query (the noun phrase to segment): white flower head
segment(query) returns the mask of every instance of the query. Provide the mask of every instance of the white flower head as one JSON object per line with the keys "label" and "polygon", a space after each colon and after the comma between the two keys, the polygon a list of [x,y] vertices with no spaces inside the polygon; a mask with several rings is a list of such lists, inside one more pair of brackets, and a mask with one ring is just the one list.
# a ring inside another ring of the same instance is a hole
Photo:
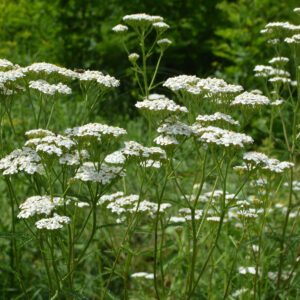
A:
{"label": "white flower head", "polygon": [[63,228],[63,225],[71,223],[70,222],[70,218],[66,216],[59,216],[58,214],[54,214],[54,216],[50,218],[45,218],[38,221],[35,224],[38,229],[55,230]]}
{"label": "white flower head", "polygon": [[122,34],[128,31],[128,27],[124,25],[120,24],[117,25],[112,28],[112,32],[113,31],[117,33],[122,33]]}

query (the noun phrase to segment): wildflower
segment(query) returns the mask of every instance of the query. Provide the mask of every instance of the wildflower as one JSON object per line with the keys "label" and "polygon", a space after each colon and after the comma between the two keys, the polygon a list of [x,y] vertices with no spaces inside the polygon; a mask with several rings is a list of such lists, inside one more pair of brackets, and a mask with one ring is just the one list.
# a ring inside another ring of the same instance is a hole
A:
{"label": "wildflower", "polygon": [[52,84],[50,84],[43,80],[38,80],[36,81],[30,81],[29,83],[29,87],[32,89],[37,90],[44,94],[49,95],[55,95],[60,94],[64,95],[71,94],[72,92],[72,90],[67,86],[61,83],[57,84],[58,85]]}
{"label": "wildflower", "polygon": [[177,138],[183,137],[187,137],[191,136],[192,132],[192,128],[184,123],[183,123],[178,120],[177,116],[173,116],[175,117],[165,119],[163,123],[158,127],[157,132],[168,136],[173,136]]}
{"label": "wildflower", "polygon": [[271,64],[284,64],[288,62],[289,62],[289,58],[285,57],[276,57],[272,58],[269,62]]}
{"label": "wildflower", "polygon": [[277,106],[281,105],[284,101],[282,100],[278,100],[280,99],[276,100],[270,103],[272,106]]}
{"label": "wildflower", "polygon": [[130,142],[125,142],[125,148],[123,148],[122,152],[124,156],[128,159],[132,158],[133,160],[134,158],[145,161],[146,160],[152,159],[156,161],[162,161],[166,160],[166,152],[162,149],[158,147],[150,147],[150,148],[142,146],[142,145],[134,141],[128,141]]}
{"label": "wildflower", "polygon": [[206,220],[210,222],[220,222],[221,218],[217,216],[212,216],[214,217],[207,217]]}
{"label": "wildflower", "polygon": [[275,39],[271,39],[267,41],[268,44],[275,45],[279,44],[280,40],[276,38]]}
{"label": "wildflower", "polygon": [[85,162],[78,170],[74,178],[84,182],[93,182],[98,183],[102,185],[106,185],[112,183],[112,181],[121,177],[125,177],[125,174],[121,167],[113,166],[109,166],[106,164],[102,163],[99,170],[98,165],[91,162]]}
{"label": "wildflower", "polygon": [[34,63],[31,65],[27,67],[23,68],[21,68],[22,72],[29,75],[35,74],[39,76],[54,74],[62,76],[64,78],[73,80],[78,78],[78,73],[75,72],[71,70],[57,66],[53,64],[47,63],[41,62],[43,63]]}
{"label": "wildflower", "polygon": [[252,92],[250,93],[262,95],[264,93],[262,91],[258,89],[255,89],[250,91]]}
{"label": "wildflower", "polygon": [[106,156],[104,160],[106,163],[114,165],[124,165],[126,160],[126,158],[123,154],[121,150],[118,150]]}
{"label": "wildflower", "polygon": [[183,217],[171,217],[170,220],[170,222],[175,223],[182,223],[186,222],[186,219]]}
{"label": "wildflower", "polygon": [[271,67],[273,66],[258,65],[254,68],[255,76],[256,77],[260,77],[265,78],[274,76],[289,77],[290,77],[290,73],[284,70],[276,68]]}
{"label": "wildflower", "polygon": [[192,127],[196,140],[207,145],[211,145],[222,146],[226,148],[233,147],[237,148],[241,148],[254,142],[254,141],[251,137],[244,134],[231,131],[211,126],[203,127],[195,122]]}
{"label": "wildflower", "polygon": [[54,136],[56,135],[52,132],[51,131],[39,128],[40,129],[35,129],[27,131],[25,134],[26,137],[30,139],[35,138],[42,138],[48,136]]}
{"label": "wildflower", "polygon": [[55,207],[64,205],[64,203],[69,203],[71,199],[66,199],[59,197],[53,197],[45,195],[46,196],[34,196],[27,198],[25,202],[21,204],[19,208],[20,212],[17,217],[19,218],[26,219],[35,215],[43,214],[47,216],[51,214],[51,213],[55,208]]}
{"label": "wildflower", "polygon": [[234,120],[230,115],[228,115],[218,112],[214,113],[216,114],[210,115],[198,115],[196,119],[196,121],[200,123],[200,124],[207,123],[212,123],[216,121],[219,121],[227,123],[234,125],[239,125],[239,122]]}
{"label": "wildflower", "polygon": [[139,58],[140,57],[139,54],[135,53],[131,53],[128,57],[129,61],[133,63],[135,63]]}
{"label": "wildflower", "polygon": [[157,22],[152,24],[155,29],[159,32],[160,32],[160,33],[165,31],[170,28],[170,26],[164,22]]}
{"label": "wildflower", "polygon": [[22,70],[20,69],[14,69],[5,72],[1,72],[0,70],[0,84],[4,84],[3,85],[7,83],[14,83],[23,78],[26,76]]}
{"label": "wildflower", "polygon": [[[300,191],[300,181],[294,180],[292,183],[292,187],[293,191]],[[287,181],[286,183],[285,181],[284,186],[289,187],[290,185]]]}
{"label": "wildflower", "polygon": [[245,93],[239,95],[235,97],[235,100],[229,105],[233,106],[237,106],[254,109],[255,108],[259,108],[265,105],[269,105],[270,104],[270,100],[266,97],[262,95],[259,95],[247,92],[243,92]]}
{"label": "wildflower", "polygon": [[70,153],[65,153],[61,155],[59,159],[59,163],[62,165],[75,166],[77,166],[81,164],[82,160],[87,159],[90,157],[90,156],[86,150],[76,150]]}
{"label": "wildflower", "polygon": [[53,214],[55,215],[51,218],[45,218],[38,221],[35,224],[38,229],[41,229],[54,230],[62,228],[64,224],[68,224],[70,222],[70,218],[66,216],[60,216],[57,214]]}
{"label": "wildflower", "polygon": [[75,147],[75,143],[69,138],[61,135],[48,135],[42,138],[36,138],[28,140],[24,145],[33,148],[37,153],[42,155],[43,154],[53,156],[53,155],[59,157],[63,155],[63,153],[67,152],[71,150]]}
{"label": "wildflower", "polygon": [[[239,267],[238,271],[239,271],[240,274],[248,274],[255,275],[256,273],[256,268],[254,267]],[[258,274],[260,274],[261,270],[260,272],[260,268],[258,268]]]}
{"label": "wildflower", "polygon": [[109,75],[104,75],[102,72],[98,71],[92,71],[88,70],[83,73],[79,74],[79,80],[84,83],[91,82],[97,85],[101,88],[109,88],[118,87],[120,84],[119,80]]}
{"label": "wildflower", "polygon": [[136,103],[135,106],[141,110],[141,111],[155,116],[156,115],[163,117],[172,114],[187,113],[188,111],[186,107],[178,105],[172,100],[171,100],[164,96],[160,97],[162,98],[156,99],[145,99]]}
{"label": "wildflower", "polygon": [[161,49],[164,50],[169,47],[172,43],[173,42],[166,38],[163,39],[161,39],[157,41],[158,47],[159,45]]}
{"label": "wildflower", "polygon": [[136,272],[138,273],[133,273],[131,276],[131,277],[136,278],[141,278],[150,279],[154,279],[154,274],[152,273],[140,272]]}
{"label": "wildflower", "polygon": [[5,59],[0,59],[0,70],[3,71],[10,69],[12,69],[14,67],[13,63]]}
{"label": "wildflower", "polygon": [[124,193],[122,192],[117,192],[109,195],[105,195],[101,196],[99,201],[98,201],[97,205],[101,205],[107,202],[111,202],[115,200],[117,198],[124,196]]}
{"label": "wildflower", "polygon": [[100,142],[104,138],[108,139],[109,138],[119,138],[127,134],[126,130],[118,127],[109,126],[105,124],[95,123],[90,123],[79,127],[69,128],[65,130],[65,134],[69,137],[78,141],[79,142]]}
{"label": "wildflower", "polygon": [[140,165],[145,168],[154,168],[158,169],[161,168],[162,165],[160,161],[157,161],[150,159],[149,160],[143,161],[140,162]]}
{"label": "wildflower", "polygon": [[26,173],[31,175],[35,173],[44,174],[44,169],[41,163],[39,155],[33,150],[27,147],[23,147],[25,148],[15,150],[5,157],[0,160],[0,169],[4,175],[13,175],[23,171]]}
{"label": "wildflower", "polygon": [[112,29],[114,32],[119,33],[123,33],[128,31],[128,27],[124,25],[120,24],[117,25],[112,28]]}
{"label": "wildflower", "polygon": [[179,144],[179,143],[175,137],[166,135],[161,135],[154,139],[154,142],[158,145],[159,145],[163,147],[173,147]]}
{"label": "wildflower", "polygon": [[268,79],[269,82],[274,83],[283,83],[281,84],[291,83],[291,80],[290,79],[285,77],[281,77],[277,76],[278,77],[275,77]]}
{"label": "wildflower", "polygon": [[150,25],[151,24],[158,22],[162,22],[163,20],[163,18],[159,16],[153,16],[143,13],[137,13],[139,14],[135,14],[127,15],[123,17],[123,21],[130,25],[134,27],[139,26],[146,27]]}

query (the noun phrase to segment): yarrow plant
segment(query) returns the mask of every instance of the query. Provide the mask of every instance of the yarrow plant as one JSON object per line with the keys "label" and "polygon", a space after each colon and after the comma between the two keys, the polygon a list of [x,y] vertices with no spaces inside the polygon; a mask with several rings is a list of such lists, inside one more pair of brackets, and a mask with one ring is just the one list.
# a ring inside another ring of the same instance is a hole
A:
{"label": "yarrow plant", "polygon": [[[276,53],[267,66],[258,64],[254,71],[266,89],[264,93],[259,90],[245,91],[243,87],[217,78],[202,78],[195,75],[178,75],[157,83],[161,59],[172,42],[164,36],[170,26],[160,17],[139,13],[122,17],[124,24],[119,24],[112,28],[113,34],[117,34],[126,51],[133,77],[140,91],[135,106],[148,123],[147,143],[128,139],[126,129],[99,122],[94,113],[109,92],[119,86],[119,80],[102,72],[89,70],[75,71],[47,63],[35,63],[25,68],[0,58],[0,92],[1,106],[0,149],[1,153],[0,168],[10,209],[11,231],[10,257],[11,281],[15,288],[7,297],[63,299],[87,298],[96,299],[247,299],[252,298],[297,299],[297,284],[296,273],[299,261],[300,251],[294,237],[298,228],[298,205],[300,185],[298,176],[300,79],[298,62],[300,26],[281,22],[269,23],[261,33],[269,36]],[[57,126],[55,107],[62,101],[70,101],[75,93],[81,95],[77,121],[65,128],[61,124]],[[250,118],[259,118],[264,114],[270,114],[266,137],[268,141],[265,153],[257,151],[259,147],[246,130]],[[20,119],[21,126],[15,127],[16,98],[22,99],[30,110],[32,123]],[[24,258],[38,270],[39,289],[28,288]],[[283,133],[279,135],[274,129],[274,121],[279,118]],[[281,56],[280,46],[289,46],[292,54]],[[14,136],[16,149],[7,146],[8,135]],[[127,42],[129,38],[136,39],[136,49],[128,49]],[[29,237],[26,245],[19,238],[20,231]],[[158,85],[167,95],[154,93]],[[277,142],[283,151],[275,151]],[[154,68],[150,67],[156,54]]]}

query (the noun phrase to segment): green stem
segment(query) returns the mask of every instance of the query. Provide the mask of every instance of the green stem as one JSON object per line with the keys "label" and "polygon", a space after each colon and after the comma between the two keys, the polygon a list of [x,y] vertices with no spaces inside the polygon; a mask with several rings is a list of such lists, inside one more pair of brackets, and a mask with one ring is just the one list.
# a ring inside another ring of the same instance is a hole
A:
{"label": "green stem", "polygon": [[11,207],[11,212],[12,234],[11,247],[12,251],[11,260],[11,267],[13,271],[14,269],[14,263],[16,266],[16,271],[19,282],[22,290],[26,299],[29,299],[28,295],[26,291],[24,283],[22,277],[20,266],[17,244],[15,237],[16,233],[15,220],[15,213],[13,196],[11,183],[9,178],[6,177],[6,182],[8,186],[9,191],[9,195]]}

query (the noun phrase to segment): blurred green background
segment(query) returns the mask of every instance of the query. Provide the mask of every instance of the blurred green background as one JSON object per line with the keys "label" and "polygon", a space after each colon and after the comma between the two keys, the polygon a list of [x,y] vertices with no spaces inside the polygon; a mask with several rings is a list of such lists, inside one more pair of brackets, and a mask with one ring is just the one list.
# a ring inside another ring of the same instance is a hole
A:
{"label": "blurred green background", "polygon": [[95,69],[107,72],[121,80],[121,86],[111,108],[112,112],[135,114],[132,104],[136,101],[134,92],[135,88],[128,71],[129,63],[119,41],[119,37],[112,32],[111,28],[121,22],[122,16],[133,13],[142,12],[164,16],[165,20],[171,27],[167,35],[174,43],[168,50],[163,60],[159,75],[159,79],[163,80],[170,76],[181,74],[195,74],[201,77],[210,76],[222,77],[231,83],[240,83],[247,89],[257,88],[254,82],[252,70],[256,64],[265,63],[272,53],[265,43],[265,38],[258,33],[267,22],[280,20],[294,22],[297,15],[292,13],[292,9],[299,4],[299,0],[238,0],[234,1],[224,0],[70,0],[0,0],[0,57],[8,59],[23,66],[38,61],[44,61],[61,65],[70,68],[84,68]]}

